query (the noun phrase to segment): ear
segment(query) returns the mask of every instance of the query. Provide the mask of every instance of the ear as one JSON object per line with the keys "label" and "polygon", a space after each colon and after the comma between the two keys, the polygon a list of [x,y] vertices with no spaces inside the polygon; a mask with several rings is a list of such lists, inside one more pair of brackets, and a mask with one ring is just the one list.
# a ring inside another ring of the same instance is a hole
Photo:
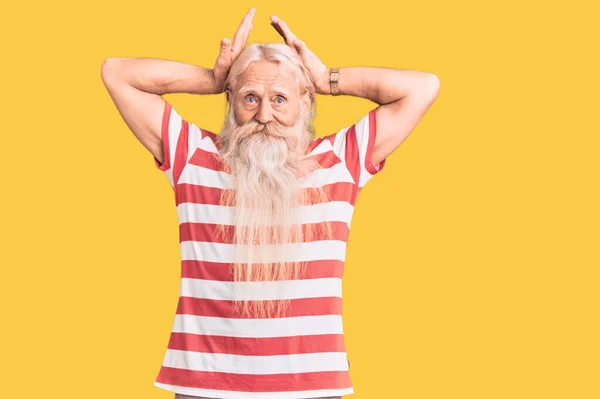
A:
{"label": "ear", "polygon": [[225,91],[226,96],[226,100],[229,104],[230,102],[230,91],[228,90]]}
{"label": "ear", "polygon": [[310,110],[311,103],[310,92],[309,94],[308,92],[301,96],[301,101],[303,109],[307,112]]}

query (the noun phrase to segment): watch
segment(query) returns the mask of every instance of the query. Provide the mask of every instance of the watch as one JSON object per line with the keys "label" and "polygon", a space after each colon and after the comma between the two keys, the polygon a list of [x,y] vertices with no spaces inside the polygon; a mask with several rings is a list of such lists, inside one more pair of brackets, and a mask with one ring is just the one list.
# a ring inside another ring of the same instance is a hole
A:
{"label": "watch", "polygon": [[338,85],[339,79],[339,69],[337,68],[333,68],[331,69],[330,80],[330,91],[331,95],[336,96],[340,94]]}

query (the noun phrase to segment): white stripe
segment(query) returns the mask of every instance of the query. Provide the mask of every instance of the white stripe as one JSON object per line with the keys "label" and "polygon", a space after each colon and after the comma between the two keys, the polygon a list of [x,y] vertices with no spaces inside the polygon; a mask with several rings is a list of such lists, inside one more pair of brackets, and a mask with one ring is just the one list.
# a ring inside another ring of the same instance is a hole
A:
{"label": "white stripe", "polygon": [[[233,188],[233,177],[229,174],[224,172],[202,167],[197,165],[188,163],[184,169],[178,183],[183,183],[201,186],[212,187],[222,189],[229,189]],[[320,168],[315,170],[305,177],[301,179],[301,188],[314,187],[320,187],[327,184],[331,184],[339,182],[347,182],[354,183],[353,179],[344,163],[338,163],[329,168]],[[202,142],[207,141],[207,137]]]}
{"label": "white stripe", "polygon": [[213,141],[208,137],[202,138],[202,133],[199,127],[193,123],[189,123],[188,152],[186,162],[187,163],[193,155],[197,148],[209,145]]}
{"label": "white stripe", "polygon": [[219,152],[213,139],[208,135],[202,139],[197,145],[196,147],[201,149],[207,152],[216,153],[218,154]]}
{"label": "white stripe", "polygon": [[206,168],[193,164],[188,163],[182,173],[179,182],[182,183],[208,187],[212,187],[220,189],[228,189],[232,188],[231,180],[231,176],[227,173]]}
{"label": "white stripe", "polygon": [[369,135],[370,135],[369,114],[366,114],[357,122],[355,127],[358,145],[359,152],[360,166],[360,170],[359,187],[363,187],[373,176],[366,168],[366,155],[368,147]]}
{"label": "white stripe", "polygon": [[197,396],[213,398],[236,399],[247,399],[251,398],[264,399],[294,399],[319,398],[349,395],[354,393],[353,387],[338,389],[308,390],[300,391],[270,392],[243,392],[223,390],[203,389],[178,386],[166,384],[155,381],[153,386],[172,392],[184,395],[193,396]]}
{"label": "white stripe", "polygon": [[[194,143],[194,148],[198,147],[208,152],[219,153],[214,142],[211,138],[207,136],[203,139],[201,143]],[[331,144],[328,140],[323,140],[307,155],[315,155],[326,152],[332,149]]]}
{"label": "white stripe", "polygon": [[168,126],[169,148],[171,170],[175,159],[177,144],[181,131],[182,125],[182,118],[177,112],[173,106],[171,109]]}
{"label": "white stripe", "polygon": [[278,300],[303,298],[342,297],[342,280],[338,278],[321,278],[298,280],[270,281],[262,282],[242,282],[207,280],[190,278],[181,278],[180,291],[180,296],[217,300]]}
{"label": "white stripe", "polygon": [[198,371],[257,375],[264,374],[290,374],[314,372],[343,371],[348,371],[347,355],[343,352],[329,352],[260,356],[235,355],[222,353],[208,353],[167,349],[164,359],[163,364],[166,367]]}
{"label": "white stripe", "polygon": [[310,187],[321,187],[327,184],[342,182],[354,183],[353,178],[345,164],[342,162],[334,165],[329,168],[322,168],[314,170],[311,174],[304,178],[301,187],[305,188]]}
{"label": "white stripe", "polygon": [[[207,223],[229,225],[234,225],[234,214],[235,208],[221,205],[186,203],[177,204],[178,219],[180,224],[188,222],[195,223]],[[336,221],[350,223],[354,209],[353,205],[345,201],[330,201],[330,202],[301,206],[299,210],[298,223],[304,224],[311,223],[317,223],[327,221]]]}
{"label": "white stripe", "polygon": [[332,146],[330,141],[325,139],[324,139],[308,154],[309,156],[316,155],[322,153],[328,152],[328,151],[332,150]]}
{"label": "white stripe", "polygon": [[170,167],[164,171],[165,174],[171,186],[174,187],[173,176],[173,169],[171,164]]}
{"label": "white stripe", "polygon": [[345,164],[346,141],[346,135],[349,128],[343,128],[335,134],[334,139],[333,148],[334,152],[339,159]]}
{"label": "white stripe", "polygon": [[250,254],[247,246],[225,243],[190,241],[180,242],[181,260],[188,260],[229,263],[236,262],[264,262],[268,263],[275,262],[296,262],[320,260],[334,260],[345,261],[346,247],[346,242],[339,240],[321,240],[312,242],[292,243],[280,245],[273,244],[252,246],[254,250],[254,255]]}
{"label": "white stripe", "polygon": [[343,334],[342,315],[306,316],[256,319],[244,318],[226,318],[199,316],[187,314],[176,314],[172,330],[176,333],[182,333],[206,335],[213,335],[234,337],[267,338],[314,335],[323,334]]}

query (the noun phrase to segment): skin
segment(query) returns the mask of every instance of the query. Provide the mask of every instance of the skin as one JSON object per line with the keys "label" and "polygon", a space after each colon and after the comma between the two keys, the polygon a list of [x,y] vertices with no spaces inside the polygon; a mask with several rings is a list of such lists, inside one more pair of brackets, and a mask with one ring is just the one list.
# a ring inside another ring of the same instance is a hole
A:
{"label": "skin", "polygon": [[275,119],[284,126],[293,126],[297,120],[300,105],[306,110],[310,107],[310,98],[308,93],[301,96],[293,76],[289,74],[282,74],[278,63],[267,61],[253,61],[244,73],[241,79],[240,90],[233,95],[228,90],[227,100],[233,108],[238,124],[242,124],[252,119],[264,124]]}

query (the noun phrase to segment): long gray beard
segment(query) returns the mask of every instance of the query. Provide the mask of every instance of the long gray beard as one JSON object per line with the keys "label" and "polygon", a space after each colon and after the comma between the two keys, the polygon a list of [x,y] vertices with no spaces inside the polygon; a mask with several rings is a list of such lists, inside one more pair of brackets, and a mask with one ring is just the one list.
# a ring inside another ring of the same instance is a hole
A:
{"label": "long gray beard", "polygon": [[[231,241],[235,248],[235,259],[232,272],[234,281],[272,281],[300,279],[305,271],[306,262],[294,261],[298,254],[293,252],[292,246],[283,244],[310,241],[319,229],[331,236],[331,226],[328,222],[321,225],[301,225],[300,206],[327,201],[327,195],[322,188],[302,188],[303,178],[319,167],[317,159],[308,157],[306,153],[312,138],[312,129],[301,112],[294,127],[283,126],[276,121],[263,125],[253,120],[238,127],[231,111],[222,132],[218,136],[222,147],[221,156],[232,178],[233,185],[231,190],[223,190],[220,204],[234,208],[234,226]],[[236,292],[237,299],[233,306],[244,315],[256,315],[260,317],[283,314],[289,306],[290,300],[272,300],[246,301],[245,292]],[[217,231],[224,228],[219,225]],[[276,297],[282,296],[275,292]]]}
{"label": "long gray beard", "polygon": [[244,245],[280,244],[294,241],[290,231],[290,227],[298,223],[298,206],[302,205],[300,178],[308,173],[313,162],[307,161],[305,153],[312,138],[311,132],[304,129],[306,123],[302,112],[293,127],[283,126],[275,120],[263,125],[253,120],[239,126],[235,122],[234,114],[231,114],[221,135],[224,140],[222,158],[230,169],[233,181],[233,189],[235,193],[235,225],[240,231],[247,230],[246,234],[238,234],[239,244]]}

